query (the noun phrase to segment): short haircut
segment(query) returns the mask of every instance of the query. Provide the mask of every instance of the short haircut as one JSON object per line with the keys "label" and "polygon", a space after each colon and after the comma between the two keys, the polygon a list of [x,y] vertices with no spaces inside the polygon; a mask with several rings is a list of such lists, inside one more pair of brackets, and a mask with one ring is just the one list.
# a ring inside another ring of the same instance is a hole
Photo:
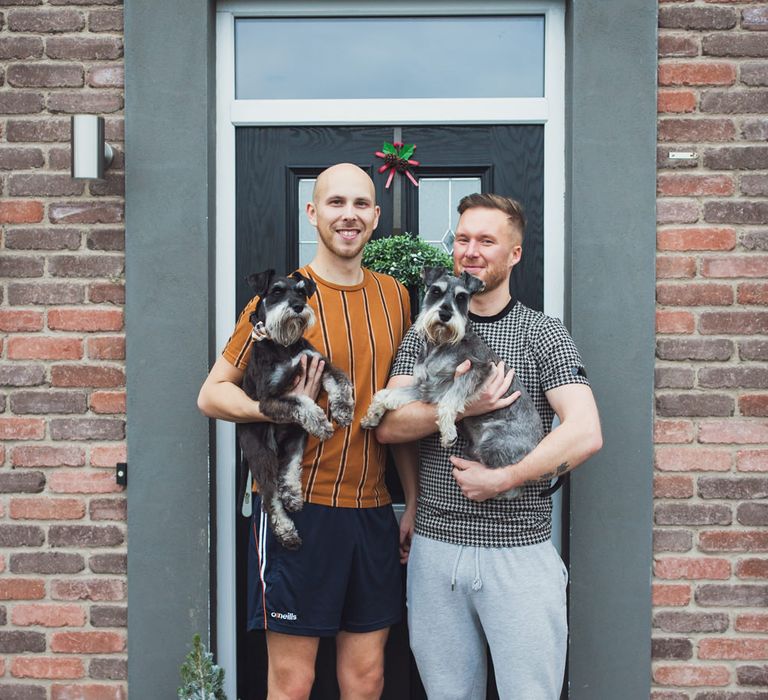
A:
{"label": "short haircut", "polygon": [[522,240],[526,224],[526,219],[522,204],[518,201],[510,197],[489,193],[473,193],[462,198],[457,208],[459,215],[472,208],[482,208],[495,209],[504,213],[514,230],[518,231]]}

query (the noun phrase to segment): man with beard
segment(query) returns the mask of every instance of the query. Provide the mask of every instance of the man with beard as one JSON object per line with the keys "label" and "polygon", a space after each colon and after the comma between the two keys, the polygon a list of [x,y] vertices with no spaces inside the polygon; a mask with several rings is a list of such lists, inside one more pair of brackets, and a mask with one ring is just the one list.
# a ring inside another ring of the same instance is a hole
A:
{"label": "man with beard", "polygon": [[[308,698],[312,688],[319,637],[336,636],[337,675],[342,697],[379,699],[383,687],[384,649],[389,627],[401,618],[401,574],[397,542],[410,538],[415,510],[415,456],[408,461],[407,448],[395,454],[408,504],[399,533],[384,479],[386,450],[359,422],[374,393],[386,383],[392,360],[411,321],[407,290],[391,277],[361,268],[362,251],[377,225],[380,212],[370,176],[353,164],[338,164],[320,173],[306,211],[319,236],[314,261],[298,271],[317,282],[317,292],[308,300],[317,321],[304,337],[350,377],[355,387],[355,414],[351,426],[337,429],[326,442],[309,437],[302,465],[303,509],[292,516],[304,542],[298,551],[290,551],[277,544],[256,497],[249,555],[248,628],[266,630],[268,657],[268,692],[270,698]],[[237,422],[268,421],[240,388],[252,342],[249,318],[259,299],[255,297],[243,311],[232,336],[201,389],[198,405],[210,417]],[[292,392],[318,398],[320,366],[314,360],[305,370]],[[325,409],[327,396],[317,402]]]}
{"label": "man with beard", "polygon": [[[467,272],[483,280],[485,288],[470,299],[470,318],[473,328],[503,360],[484,386],[481,396],[458,417],[482,414],[511,403],[517,396],[505,396],[513,378],[504,365],[516,372],[532,398],[548,433],[536,448],[518,463],[495,469],[458,457],[466,443],[460,440],[449,452],[441,447],[436,429],[436,408],[433,404],[412,403],[387,413],[376,431],[380,442],[399,443],[420,439],[419,490],[415,531],[408,562],[408,612],[411,644],[428,697],[443,700],[480,700],[486,693],[486,642],[490,647],[500,697],[533,700],[557,700],[560,696],[567,642],[566,597],[567,571],[551,542],[551,498],[544,493],[549,479],[566,474],[600,449],[602,442],[598,413],[579,353],[561,322],[529,308],[511,298],[508,278],[521,258],[525,220],[520,203],[494,194],[472,194],[461,200],[453,253],[456,274]],[[413,328],[406,335],[392,369],[388,387],[409,385],[422,340]],[[518,486],[522,494],[513,500],[494,499],[498,494]],[[555,413],[561,424],[550,432]],[[466,362],[457,368],[458,374],[469,369]]]}

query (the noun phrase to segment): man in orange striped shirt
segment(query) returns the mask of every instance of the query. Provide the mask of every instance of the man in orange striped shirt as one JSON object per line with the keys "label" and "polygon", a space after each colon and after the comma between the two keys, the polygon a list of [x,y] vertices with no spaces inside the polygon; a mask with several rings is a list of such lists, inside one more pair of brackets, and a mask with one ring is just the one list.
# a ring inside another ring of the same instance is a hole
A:
{"label": "man in orange striped shirt", "polygon": [[[269,698],[308,698],[311,691],[319,637],[337,636],[337,673],[342,697],[379,698],[383,687],[384,647],[390,625],[400,620],[401,594],[398,538],[402,554],[407,549],[415,513],[416,480],[415,457],[407,446],[398,451],[396,460],[408,503],[399,534],[384,479],[386,449],[376,441],[373,432],[361,430],[360,421],[374,393],[385,386],[391,363],[409,325],[410,313],[407,291],[392,278],[361,268],[362,250],[377,225],[380,212],[371,178],[357,166],[341,163],[324,171],[318,178],[306,214],[319,233],[316,258],[299,272],[317,282],[317,293],[309,300],[318,321],[304,337],[350,377],[355,389],[355,415],[349,428],[338,428],[327,442],[310,437],[304,454],[302,478],[305,506],[294,518],[304,543],[298,551],[285,550],[276,542],[259,507],[255,509],[249,567],[249,629],[266,629],[269,660],[268,678]],[[259,300],[255,297],[242,312],[232,336],[201,389],[198,405],[210,417],[239,422],[268,421],[240,388],[252,343],[249,317]],[[292,391],[318,399],[320,366],[313,360]],[[317,402],[327,409],[326,395]]]}

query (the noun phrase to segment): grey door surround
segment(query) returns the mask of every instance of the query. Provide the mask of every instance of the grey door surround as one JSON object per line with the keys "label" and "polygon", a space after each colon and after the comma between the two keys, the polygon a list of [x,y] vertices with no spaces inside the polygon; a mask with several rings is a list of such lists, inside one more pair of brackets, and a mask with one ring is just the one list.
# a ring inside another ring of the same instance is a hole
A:
{"label": "grey door surround", "polygon": [[[129,692],[135,697],[157,699],[175,696],[179,667],[193,634],[213,635],[215,552],[211,552],[212,526],[211,431],[195,405],[196,392],[217,350],[212,346],[214,321],[215,6],[207,0],[131,1],[125,7],[126,63],[126,196],[128,439],[131,480],[128,489]],[[566,225],[567,322],[586,360],[601,412],[606,443],[602,452],[572,477],[570,546],[571,590],[570,698],[583,700],[650,696],[650,593],[652,486],[652,414],[654,319],[656,71],[656,5],[642,0],[582,0],[567,4]]]}

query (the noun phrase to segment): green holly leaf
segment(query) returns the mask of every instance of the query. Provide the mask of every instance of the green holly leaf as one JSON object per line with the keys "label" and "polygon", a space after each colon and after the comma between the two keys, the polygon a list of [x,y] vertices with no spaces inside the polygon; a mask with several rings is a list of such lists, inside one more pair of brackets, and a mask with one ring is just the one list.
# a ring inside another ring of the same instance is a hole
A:
{"label": "green holly leaf", "polygon": [[406,160],[412,157],[415,150],[415,144],[405,144],[400,151],[399,156],[400,157]]}
{"label": "green holly leaf", "polygon": [[386,154],[390,154],[397,155],[397,150],[392,143],[388,142],[383,143],[382,151]]}

